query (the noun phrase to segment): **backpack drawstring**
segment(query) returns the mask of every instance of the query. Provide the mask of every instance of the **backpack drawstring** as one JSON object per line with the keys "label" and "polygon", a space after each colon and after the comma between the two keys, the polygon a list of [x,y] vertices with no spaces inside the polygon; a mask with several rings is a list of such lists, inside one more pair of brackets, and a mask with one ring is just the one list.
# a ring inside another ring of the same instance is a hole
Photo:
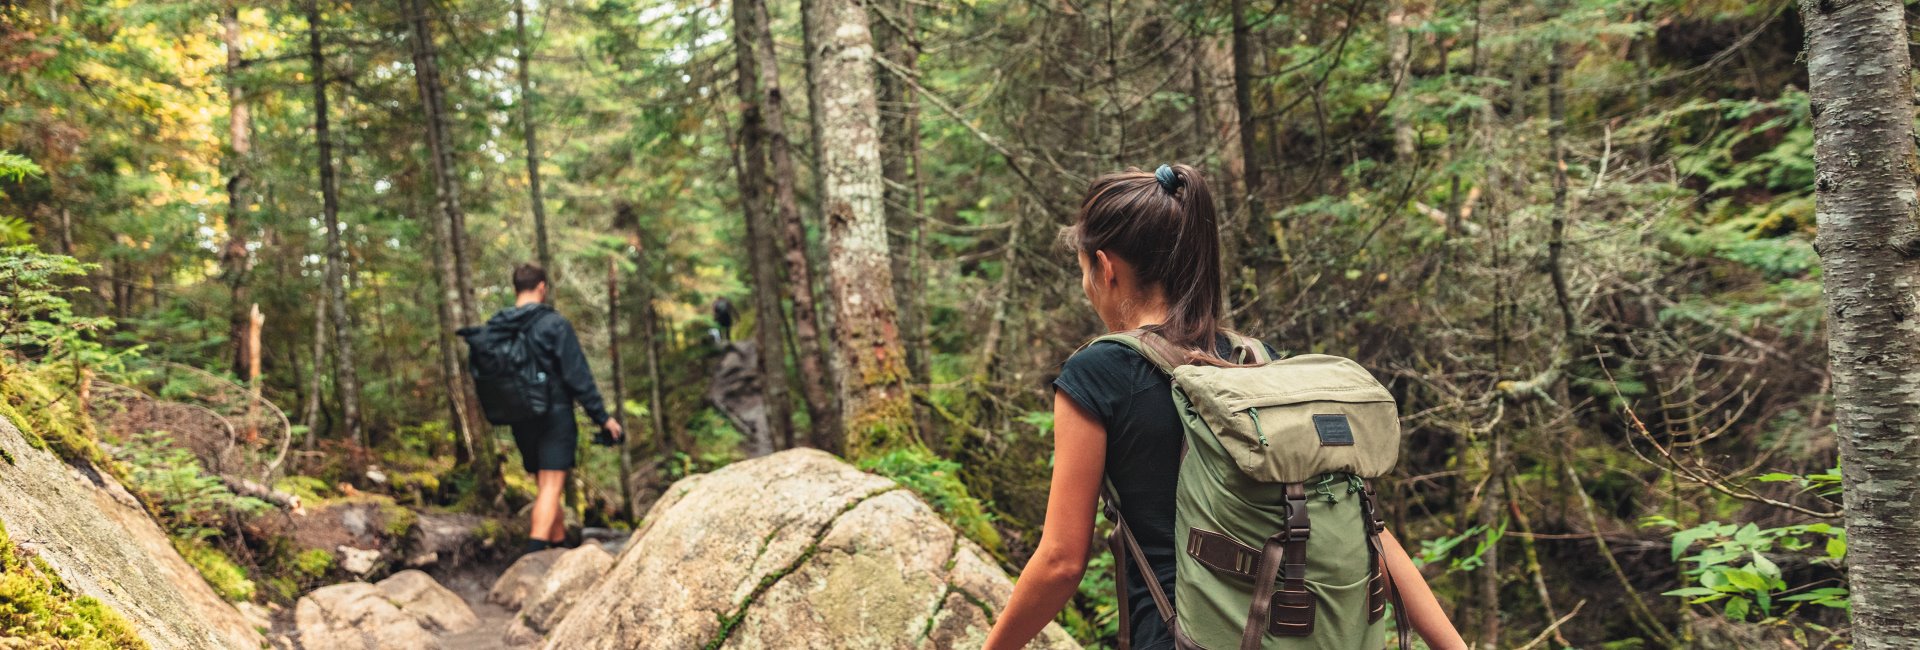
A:
{"label": "backpack drawstring", "polygon": [[1248,408],[1247,412],[1253,424],[1260,443],[1264,448],[1270,445],[1262,429],[1257,415],[1258,411],[1258,407]]}

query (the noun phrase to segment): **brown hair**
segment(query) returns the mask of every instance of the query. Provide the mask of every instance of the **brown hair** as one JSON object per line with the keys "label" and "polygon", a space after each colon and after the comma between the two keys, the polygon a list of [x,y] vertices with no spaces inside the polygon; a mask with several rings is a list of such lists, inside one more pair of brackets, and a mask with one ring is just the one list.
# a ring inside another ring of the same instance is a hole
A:
{"label": "brown hair", "polygon": [[1214,341],[1220,330],[1221,281],[1219,236],[1215,208],[1205,180],[1190,166],[1174,163],[1151,173],[1134,168],[1101,176],[1088,188],[1073,225],[1062,232],[1063,241],[1076,252],[1090,255],[1103,250],[1132,264],[1143,286],[1161,286],[1169,292],[1170,306],[1167,321],[1147,328],[1176,345],[1194,352],[1199,359],[1215,358]]}
{"label": "brown hair", "polygon": [[534,290],[542,283],[547,281],[547,275],[544,269],[537,264],[529,262],[516,266],[512,274],[512,281],[515,291],[522,293]]}

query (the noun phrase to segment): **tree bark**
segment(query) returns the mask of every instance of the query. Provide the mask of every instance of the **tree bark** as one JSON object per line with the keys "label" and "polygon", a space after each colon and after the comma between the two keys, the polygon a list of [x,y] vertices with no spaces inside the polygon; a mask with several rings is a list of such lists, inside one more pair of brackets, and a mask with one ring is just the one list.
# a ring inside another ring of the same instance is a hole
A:
{"label": "tree bark", "polygon": [[1254,80],[1252,30],[1247,17],[1247,0],[1232,0],[1230,9],[1232,14],[1232,33],[1231,44],[1235,102],[1246,195],[1244,203],[1247,207],[1246,237],[1249,244],[1256,246],[1255,255],[1270,239],[1269,218],[1262,195],[1267,190],[1262,166],[1259,160],[1256,119],[1252,98]]}
{"label": "tree bark", "polygon": [[[918,274],[922,224],[915,188],[919,185],[918,152],[918,99],[905,78],[916,75],[920,53],[914,2],[909,0],[897,0],[873,4],[872,13],[881,17],[874,29],[876,51],[906,75],[876,72],[881,134],[881,155],[884,181],[884,202],[895,299],[909,375],[924,380],[928,375],[929,365],[922,313],[923,286]],[[930,424],[927,410],[916,405],[916,427],[924,429]]]}
{"label": "tree bark", "polygon": [[1866,650],[1920,647],[1920,601],[1912,597],[1920,566],[1920,556],[1912,552],[1914,539],[1920,539],[1920,510],[1912,506],[1920,482],[1920,353],[1920,328],[1914,324],[1920,286],[1920,232],[1915,223],[1916,164],[1908,29],[1902,3],[1895,0],[1803,1],[1800,8],[1807,25],[1807,60],[1815,141],[1817,239],[1825,276],[1830,362],[1835,393],[1848,542],[1847,562],[1854,647]]}
{"label": "tree bark", "polygon": [[549,249],[549,242],[540,171],[541,159],[537,136],[537,125],[533,113],[535,98],[530,79],[530,57],[531,43],[527,35],[525,0],[515,0],[515,24],[517,43],[517,71],[520,94],[518,100],[523,127],[531,210],[534,219],[537,255],[540,265],[552,275],[554,268]]}
{"label": "tree bark", "polygon": [[792,158],[792,143],[785,130],[786,110],[768,11],[764,0],[746,0],[752,12],[751,29],[755,45],[753,51],[760,80],[761,121],[771,169],[774,207],[786,271],[786,285],[792,305],[793,339],[802,392],[810,418],[813,443],[818,447],[836,431],[838,410],[831,391],[832,382],[828,359],[820,339],[819,317],[814,295],[815,273],[809,260],[806,231],[797,196],[797,173]]}
{"label": "tree bark", "polygon": [[1409,114],[1409,92],[1411,41],[1407,21],[1406,0],[1388,0],[1386,12],[1386,27],[1389,75],[1393,85],[1391,116],[1394,138],[1396,159],[1403,161],[1411,161],[1416,153],[1416,136]]}
{"label": "tree bark", "polygon": [[[438,264],[444,299],[449,305],[449,319],[455,327],[478,322],[479,318],[471,286],[471,266],[467,255],[463,212],[459,201],[457,180],[454,176],[449,135],[433,37],[426,3],[421,0],[410,0],[411,52],[416,81],[426,118],[425,131],[435,185],[437,218],[429,218],[445,252]],[[492,467],[492,448],[484,438],[485,425],[476,421],[477,406],[467,374],[456,355],[455,363],[462,366],[447,377],[449,399],[461,403],[454,406],[454,428],[459,441],[455,460],[462,465],[477,463],[483,467]]]}
{"label": "tree bark", "polygon": [[363,447],[367,444],[361,420],[357,371],[354,360],[352,335],[354,330],[347,305],[345,283],[347,268],[339,218],[337,181],[334,168],[327,96],[327,78],[320,23],[322,19],[318,0],[311,0],[308,5],[311,77],[314,96],[315,134],[318,150],[318,161],[327,257],[326,283],[335,341],[333,361],[335,380],[347,437]]}
{"label": "tree bark", "polygon": [[828,287],[835,311],[833,355],[840,370],[837,383],[841,415],[840,435],[826,447],[850,458],[866,458],[912,444],[914,439],[912,402],[904,384],[908,376],[897,324],[884,212],[877,103],[873,79],[874,51],[865,6],[852,0],[814,0],[811,24],[815,77],[810,93],[820,132],[818,159],[823,188],[822,211],[827,248]]}
{"label": "tree bark", "polygon": [[[624,403],[625,387],[620,348],[620,320],[621,312],[619,304],[619,259],[617,254],[608,257],[607,286],[608,302],[608,340],[612,389],[609,412],[624,425]],[[637,519],[637,515],[631,483],[632,473],[629,456],[631,435],[629,432],[617,444],[619,482],[624,510],[629,520]]]}
{"label": "tree bark", "polygon": [[312,364],[307,393],[307,400],[303,410],[302,423],[306,430],[305,449],[312,452],[315,448],[322,403],[322,394],[326,352],[326,326],[330,301],[329,292],[324,290],[319,295],[319,304],[314,314],[311,345]]}
{"label": "tree bark", "polygon": [[639,328],[646,357],[649,393],[648,409],[657,450],[661,456],[671,458],[678,450],[671,433],[667,428],[663,398],[658,327],[658,316],[654,308],[655,290],[648,260],[648,253],[637,217],[630,203],[620,202],[615,205],[614,230],[628,233],[629,244],[634,253],[638,279],[637,292]]}
{"label": "tree bark", "polygon": [[226,188],[229,199],[225,222],[228,238],[222,250],[221,263],[230,294],[229,311],[229,331],[233,368],[236,376],[244,376],[249,358],[258,354],[250,348],[245,335],[250,322],[248,280],[250,261],[247,246],[247,221],[251,140],[250,112],[239,78],[243,60],[237,4],[229,2],[221,15],[223,42],[226,53],[225,73],[229,104],[229,148],[226,162],[228,174]]}
{"label": "tree bark", "polygon": [[767,155],[762,110],[760,62],[754,37],[752,0],[733,0],[735,58],[737,67],[736,86],[741,102],[742,121],[734,159],[749,250],[748,260],[753,283],[752,301],[756,312],[755,337],[758,343],[759,363],[768,411],[769,439],[792,448],[794,435],[787,391],[784,336],[780,325],[783,315],[779,269],[765,191],[767,187]]}

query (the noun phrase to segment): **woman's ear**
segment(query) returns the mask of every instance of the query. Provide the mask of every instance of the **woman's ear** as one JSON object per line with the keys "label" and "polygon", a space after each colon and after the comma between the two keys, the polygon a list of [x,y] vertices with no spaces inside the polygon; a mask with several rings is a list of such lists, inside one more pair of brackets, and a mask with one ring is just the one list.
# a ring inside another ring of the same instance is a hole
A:
{"label": "woman's ear", "polygon": [[1117,285],[1117,273],[1113,261],[1104,250],[1096,250],[1093,254],[1096,267],[1094,274],[1095,280],[1104,287],[1113,287]]}

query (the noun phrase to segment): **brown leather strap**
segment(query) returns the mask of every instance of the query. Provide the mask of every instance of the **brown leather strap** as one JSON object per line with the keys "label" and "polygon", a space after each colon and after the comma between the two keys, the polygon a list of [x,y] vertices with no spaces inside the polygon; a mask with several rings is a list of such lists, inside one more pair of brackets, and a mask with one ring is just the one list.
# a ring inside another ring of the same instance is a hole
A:
{"label": "brown leather strap", "polygon": [[[1285,485],[1288,518],[1286,528],[1267,538],[1256,567],[1248,617],[1243,630],[1241,650],[1259,650],[1266,635],[1273,632],[1271,623],[1282,620],[1287,624],[1284,628],[1290,637],[1298,626],[1303,609],[1305,616],[1305,633],[1311,634],[1313,599],[1304,589],[1305,559],[1305,544],[1311,533],[1304,487],[1298,483],[1289,483]],[[1275,582],[1277,577],[1283,578],[1283,588],[1276,593]],[[1281,610],[1278,619],[1275,610]]]}
{"label": "brown leather strap", "polygon": [[[1370,482],[1363,479],[1361,495],[1364,521],[1367,527],[1367,538],[1374,560],[1374,579],[1370,585],[1376,589],[1383,587],[1394,611],[1397,636],[1400,648],[1408,648],[1411,632],[1407,613],[1403,604],[1397,581],[1393,578],[1379,534],[1385,530],[1384,521],[1378,511],[1376,503],[1377,495]],[[1381,613],[1377,611],[1370,613],[1370,621],[1378,620]],[[1370,592],[1369,601],[1370,607],[1375,605],[1375,595]]]}
{"label": "brown leather strap", "polygon": [[1223,534],[1198,528],[1190,528],[1187,553],[1203,565],[1217,571],[1249,579],[1255,578],[1254,571],[1261,557],[1261,550],[1251,547]]}
{"label": "brown leather strap", "polygon": [[1110,482],[1102,486],[1107,514],[1114,523],[1114,532],[1109,537],[1109,547],[1115,558],[1117,601],[1120,612],[1119,618],[1120,628],[1119,633],[1123,650],[1130,649],[1131,628],[1129,594],[1126,575],[1126,565],[1129,555],[1147,584],[1148,591],[1162,619],[1170,629],[1176,627],[1176,613],[1157,576],[1120,513],[1118,496]]}

